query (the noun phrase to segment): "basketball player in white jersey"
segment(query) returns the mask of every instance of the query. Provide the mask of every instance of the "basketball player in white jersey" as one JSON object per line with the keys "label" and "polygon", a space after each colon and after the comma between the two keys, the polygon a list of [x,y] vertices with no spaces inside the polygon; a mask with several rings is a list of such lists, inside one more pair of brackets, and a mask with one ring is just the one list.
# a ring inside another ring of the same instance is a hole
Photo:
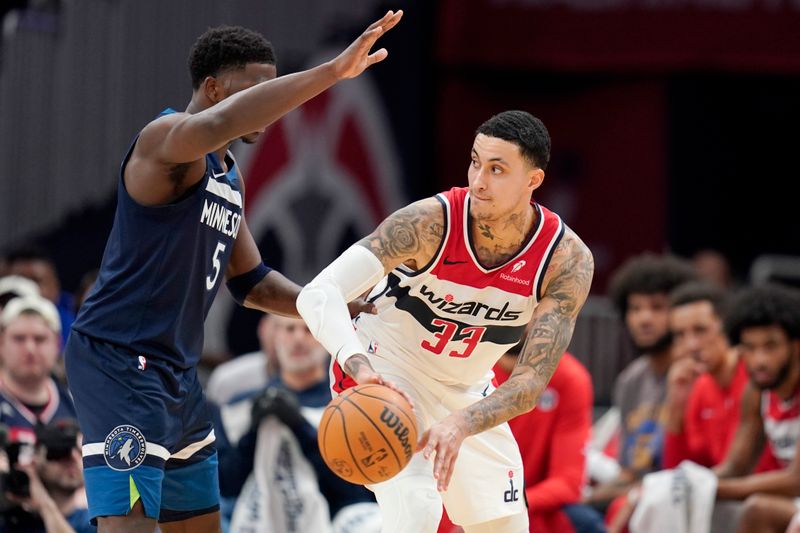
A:
{"label": "basketball player in white jersey", "polygon": [[[452,521],[469,533],[486,532],[520,533],[528,531],[521,456],[506,421],[535,407],[571,338],[576,318],[589,292],[594,264],[589,248],[555,214],[533,201],[532,194],[543,182],[550,149],[550,136],[541,121],[525,111],[507,111],[491,118],[477,129],[468,170],[468,185],[414,203],[390,215],[374,232],[347,250],[302,290],[296,306],[314,334],[334,357],[331,370],[334,393],[357,383],[384,383],[401,390],[412,399],[422,435],[416,454],[406,469],[388,481],[371,485],[382,511],[384,532],[436,532],[444,504]],[[528,323],[532,325],[516,367],[507,382],[494,390],[491,368],[504,352],[520,340]],[[351,323],[345,304],[369,289],[378,314],[360,316]]]}

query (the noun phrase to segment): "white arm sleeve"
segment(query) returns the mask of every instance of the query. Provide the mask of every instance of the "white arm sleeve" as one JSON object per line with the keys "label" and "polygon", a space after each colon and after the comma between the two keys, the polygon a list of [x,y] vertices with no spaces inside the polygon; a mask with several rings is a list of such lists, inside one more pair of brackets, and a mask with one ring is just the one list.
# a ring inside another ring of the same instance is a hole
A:
{"label": "white arm sleeve", "polygon": [[353,355],[366,352],[355,333],[347,306],[348,303],[379,282],[385,274],[383,265],[373,253],[362,246],[355,244],[349,248],[302,289],[296,303],[298,311],[314,336],[338,362],[343,367],[346,360]]}

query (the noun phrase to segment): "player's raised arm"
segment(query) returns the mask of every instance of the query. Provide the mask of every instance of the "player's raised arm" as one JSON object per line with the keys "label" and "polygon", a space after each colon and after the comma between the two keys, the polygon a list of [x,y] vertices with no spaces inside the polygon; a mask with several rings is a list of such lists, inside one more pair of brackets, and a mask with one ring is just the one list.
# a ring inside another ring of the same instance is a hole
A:
{"label": "player's raised arm", "polygon": [[[165,117],[163,126],[157,120],[153,124],[154,134],[160,138],[156,158],[167,163],[185,163],[195,161],[241,137],[263,129],[293,109],[319,94],[339,81],[357,76],[370,66],[387,58],[388,52],[382,48],[370,54],[371,49],[379,37],[397,24],[402,16],[402,11],[389,11],[383,18],[369,26],[354,42],[334,59],[311,69],[266,81],[232,95],[209,108],[193,114],[183,112],[176,117]],[[142,135],[149,134],[146,128]]]}
{"label": "player's raised arm", "polygon": [[409,205],[393,213],[378,226],[375,231],[348,249],[304,288],[297,300],[297,308],[314,335],[337,360],[344,370],[359,383],[380,381],[363,354],[364,348],[358,341],[351,325],[345,304],[371,288],[390,271],[402,263],[416,269],[424,267],[435,254],[443,238],[444,212],[441,203],[433,197]]}
{"label": "player's raised arm", "polygon": [[527,337],[516,365],[509,379],[485,398],[460,411],[455,412],[432,427],[421,439],[419,445],[427,459],[435,453],[434,473],[439,490],[446,490],[463,439],[487,430],[534,408],[540,395],[545,389],[570,341],[578,314],[588,295],[594,271],[593,259],[590,251],[574,232],[568,230],[554,252],[547,275],[545,292],[534,312]]}

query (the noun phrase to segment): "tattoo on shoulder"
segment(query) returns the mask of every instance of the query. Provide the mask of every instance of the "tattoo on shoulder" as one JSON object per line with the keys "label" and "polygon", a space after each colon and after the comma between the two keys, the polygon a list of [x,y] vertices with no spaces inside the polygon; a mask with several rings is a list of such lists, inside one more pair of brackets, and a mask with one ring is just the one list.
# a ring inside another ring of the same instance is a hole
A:
{"label": "tattoo on shoulder", "polygon": [[571,338],[577,316],[588,294],[594,269],[591,253],[575,234],[569,230],[554,251],[550,266],[551,275],[543,298],[535,310],[525,342],[511,376],[491,395],[467,408],[466,412],[470,435],[497,425],[533,408],[554,372]]}
{"label": "tattoo on shoulder", "polygon": [[539,379],[549,380],[570,340],[578,314],[589,292],[594,269],[593,259],[588,249],[573,233],[569,232],[564,237],[555,250],[551,263],[553,274],[546,287],[544,298],[535,311],[532,325],[520,356],[518,366],[531,368]]}
{"label": "tattoo on shoulder", "polygon": [[546,287],[545,294],[559,303],[559,311],[567,315],[576,317],[586,298],[590,289],[594,271],[594,262],[591,253],[584,243],[573,232],[567,231],[555,250],[551,262],[553,274]]}
{"label": "tattoo on shoulder", "polygon": [[413,203],[397,211],[384,220],[373,233],[363,239],[358,243],[374,253],[383,263],[412,258],[423,252],[435,250],[443,238],[444,232],[444,217],[442,205],[437,200],[429,199]]}

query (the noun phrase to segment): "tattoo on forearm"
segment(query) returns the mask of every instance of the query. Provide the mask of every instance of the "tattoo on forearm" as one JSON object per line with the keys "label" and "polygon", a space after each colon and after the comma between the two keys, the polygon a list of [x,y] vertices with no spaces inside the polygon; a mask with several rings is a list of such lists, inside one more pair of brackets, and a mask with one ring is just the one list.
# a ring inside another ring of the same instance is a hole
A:
{"label": "tattoo on forearm", "polygon": [[355,377],[362,368],[367,368],[372,370],[372,367],[367,357],[361,354],[355,354],[346,360],[343,368],[346,373],[351,377]]}
{"label": "tattoo on forearm", "polygon": [[532,324],[515,368],[508,380],[489,396],[470,406],[464,411],[470,436],[486,430],[532,409],[552,376],[571,338],[577,316],[589,291],[593,272],[593,260],[587,248],[572,234],[567,234],[558,246],[550,263],[555,273],[548,283],[545,295],[535,311]]}

